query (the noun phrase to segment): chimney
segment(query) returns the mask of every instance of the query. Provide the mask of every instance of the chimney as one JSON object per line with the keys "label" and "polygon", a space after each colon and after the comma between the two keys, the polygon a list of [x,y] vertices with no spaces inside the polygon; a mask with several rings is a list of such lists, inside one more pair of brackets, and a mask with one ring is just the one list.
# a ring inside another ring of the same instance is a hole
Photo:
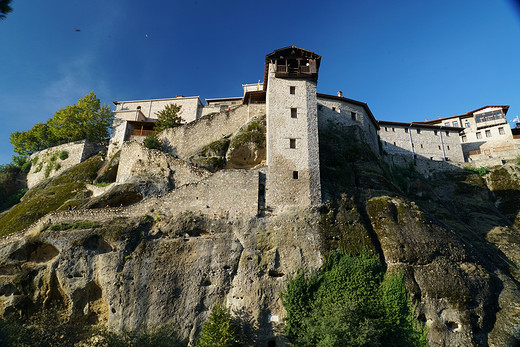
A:
{"label": "chimney", "polygon": [[338,97],[343,97],[343,92],[342,91],[338,91],[337,94]]}
{"label": "chimney", "polygon": [[428,120],[430,119],[426,119],[426,122],[430,121]]}

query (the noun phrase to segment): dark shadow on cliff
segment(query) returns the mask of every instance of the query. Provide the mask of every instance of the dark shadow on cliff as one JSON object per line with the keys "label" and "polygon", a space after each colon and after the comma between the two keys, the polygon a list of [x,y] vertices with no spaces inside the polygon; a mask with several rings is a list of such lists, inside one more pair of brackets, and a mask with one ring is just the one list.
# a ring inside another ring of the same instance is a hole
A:
{"label": "dark shadow on cliff", "polygon": [[[337,129],[332,125],[329,129],[320,132],[320,165],[321,183],[325,205],[322,211],[321,226],[322,247],[325,252],[347,245],[348,249],[366,246],[382,255],[379,231],[375,231],[371,225],[374,221],[367,215],[367,202],[371,201],[371,209],[375,206],[373,199],[386,196],[404,200],[414,204],[425,215],[424,228],[426,233],[430,225],[435,226],[431,231],[438,230],[445,240],[439,240],[439,250],[445,245],[458,244],[463,254],[464,263],[468,262],[484,269],[485,273],[476,273],[466,279],[452,278],[465,287],[460,293],[438,292],[440,298],[450,298],[459,304],[461,310],[474,310],[478,305],[485,310],[481,314],[469,314],[470,324],[476,345],[487,345],[498,318],[497,313],[504,309],[498,302],[505,289],[505,279],[519,289],[520,235],[512,223],[520,224],[516,218],[520,209],[520,182],[518,189],[496,189],[492,192],[488,188],[484,179],[474,172],[462,169],[447,162],[433,162],[426,158],[404,155],[405,160],[399,160],[396,166],[391,159],[389,165],[379,156],[372,153],[367,145],[361,145],[363,139],[358,128]],[[465,275],[465,271],[459,274],[457,256],[450,255],[450,248],[435,254],[434,247],[423,251],[432,253],[426,258],[437,261],[437,267],[446,262],[446,272],[450,268],[456,270],[451,276]],[[406,274],[408,287],[415,287],[416,299],[420,300],[422,294],[411,272]],[[375,214],[395,219],[396,227],[405,222],[385,210]],[[429,170],[428,167],[438,167],[444,170]],[[479,283],[484,284],[486,288],[479,287]]]}

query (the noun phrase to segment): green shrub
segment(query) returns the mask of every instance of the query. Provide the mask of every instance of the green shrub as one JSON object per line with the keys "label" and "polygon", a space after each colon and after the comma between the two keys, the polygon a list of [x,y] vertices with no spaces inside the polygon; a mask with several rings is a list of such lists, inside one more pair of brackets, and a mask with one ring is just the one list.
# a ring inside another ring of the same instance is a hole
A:
{"label": "green shrub", "polygon": [[486,167],[484,167],[474,168],[469,165],[465,167],[465,170],[474,172],[480,175],[481,177],[486,175],[486,174],[490,172],[490,170]]}
{"label": "green shrub", "polygon": [[68,151],[64,150],[63,150],[58,153],[58,155],[59,159],[64,160],[68,158],[69,156],[69,155]]}
{"label": "green shrub", "polygon": [[7,209],[15,205],[20,202],[21,199],[25,194],[28,190],[29,189],[23,188],[21,189],[20,189],[14,194],[8,197],[0,206],[0,211],[6,210]]}
{"label": "green shrub", "polygon": [[32,162],[30,161],[26,161],[21,167],[21,171],[24,173],[28,173],[30,171],[32,164]]}
{"label": "green shrub", "polygon": [[520,165],[520,156],[518,156],[515,158],[517,165]]}
{"label": "green shrub", "polygon": [[162,148],[162,144],[160,140],[158,138],[156,134],[153,134],[146,137],[145,136],[144,143],[145,147],[149,148],[150,149],[155,149],[159,150]]}
{"label": "green shrub", "polygon": [[377,345],[394,346],[427,346],[426,329],[417,325],[413,317],[413,311],[409,297],[404,285],[403,276],[399,274],[385,274],[384,267],[378,258],[370,256],[367,251],[355,257],[336,250],[329,256],[320,272],[307,275],[300,271],[295,278],[290,281],[281,296],[283,305],[287,312],[284,328],[286,337],[296,346],[336,346],[340,345],[351,346]]}
{"label": "green shrub", "polygon": [[239,332],[240,330],[236,321],[231,316],[229,307],[228,309],[222,304],[216,304],[212,311],[208,320],[203,326],[201,335],[196,344],[197,347],[224,347],[239,346]]}

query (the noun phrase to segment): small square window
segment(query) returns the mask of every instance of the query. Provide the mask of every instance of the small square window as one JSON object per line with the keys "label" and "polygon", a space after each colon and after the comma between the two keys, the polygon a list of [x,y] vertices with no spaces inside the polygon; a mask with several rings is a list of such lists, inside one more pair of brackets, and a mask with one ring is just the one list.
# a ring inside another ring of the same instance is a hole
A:
{"label": "small square window", "polygon": [[351,119],[355,121],[356,119],[356,113],[355,112],[351,112]]}
{"label": "small square window", "polygon": [[444,132],[446,133],[446,136],[449,136],[449,131]]}
{"label": "small square window", "polygon": [[458,121],[453,121],[452,123],[453,127],[458,127]]}
{"label": "small square window", "polygon": [[395,132],[395,128],[392,128],[392,131]]}
{"label": "small square window", "polygon": [[290,147],[291,149],[295,149],[296,147],[296,139],[290,139]]}
{"label": "small square window", "polygon": [[295,86],[290,86],[290,94],[295,94]]}
{"label": "small square window", "polygon": [[332,111],[336,111],[336,107],[332,107]]}
{"label": "small square window", "polygon": [[297,108],[291,108],[291,118],[297,118]]}
{"label": "small square window", "polygon": [[467,137],[465,135],[461,137],[462,142],[466,142],[467,141]]}
{"label": "small square window", "polygon": [[470,128],[470,123],[468,122],[466,122],[465,125],[466,128]]}
{"label": "small square window", "polygon": [[450,123],[449,122],[445,122],[444,125],[446,126],[450,126]]}
{"label": "small square window", "polygon": [[406,128],[404,129],[405,133],[408,133],[408,128]]}
{"label": "small square window", "polygon": [[436,130],[434,130],[434,135],[437,136],[438,135],[438,131]]}
{"label": "small square window", "polygon": [[476,138],[479,139],[483,138],[482,137],[482,136],[481,132],[477,132],[476,134]]}
{"label": "small square window", "polygon": [[438,149],[441,150],[441,146],[439,144]]}
{"label": "small square window", "polygon": [[420,134],[421,133],[421,129],[417,129],[417,134]]}
{"label": "small square window", "polygon": [[450,146],[448,144],[447,149],[448,150],[450,150]]}
{"label": "small square window", "polygon": [[420,148],[422,149],[423,148],[423,144],[420,144]]}
{"label": "small square window", "polygon": [[385,126],[385,132],[389,131],[388,130],[387,126],[386,128]]}
{"label": "small square window", "polygon": [[499,127],[498,130],[500,135],[504,135],[505,133],[504,128],[503,127]]}
{"label": "small square window", "polygon": [[491,131],[490,130],[486,130],[485,133],[486,137],[491,137]]}
{"label": "small square window", "polygon": [[293,171],[292,173],[293,179],[297,179],[299,178],[298,171]]}

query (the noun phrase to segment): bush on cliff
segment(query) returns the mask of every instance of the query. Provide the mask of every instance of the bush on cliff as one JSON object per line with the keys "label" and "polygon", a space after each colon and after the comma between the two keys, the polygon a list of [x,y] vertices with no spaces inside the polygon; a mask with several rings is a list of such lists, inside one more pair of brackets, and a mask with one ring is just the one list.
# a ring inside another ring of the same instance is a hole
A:
{"label": "bush on cliff", "polygon": [[416,325],[408,296],[404,284],[402,274],[385,274],[383,264],[376,258],[371,256],[366,252],[354,257],[337,250],[329,256],[320,272],[308,275],[301,271],[289,282],[285,291],[282,295],[282,303],[287,312],[284,329],[286,337],[296,346],[333,346],[340,345],[357,346],[372,345],[401,346],[427,346],[425,329]]}
{"label": "bush on cliff", "polygon": [[203,326],[201,335],[196,345],[198,347],[226,347],[239,346],[240,331],[237,323],[231,316],[230,309],[221,304],[217,304],[213,309],[207,322]]}
{"label": "bush on cliff", "polygon": [[156,134],[151,134],[153,135],[146,136],[143,143],[145,144],[143,145],[149,149],[155,149],[159,150],[162,148],[162,144],[160,140],[158,138]]}

